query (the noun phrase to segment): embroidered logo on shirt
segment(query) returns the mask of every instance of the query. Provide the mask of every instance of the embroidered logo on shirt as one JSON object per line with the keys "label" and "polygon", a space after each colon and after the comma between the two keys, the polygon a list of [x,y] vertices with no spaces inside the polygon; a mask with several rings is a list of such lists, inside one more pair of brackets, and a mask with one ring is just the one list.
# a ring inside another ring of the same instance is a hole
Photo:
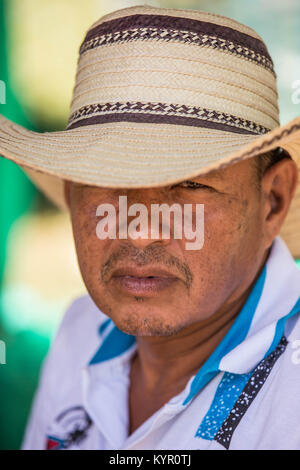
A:
{"label": "embroidered logo on shirt", "polygon": [[92,421],[82,406],[75,406],[65,410],[57,416],[46,437],[46,450],[60,450],[67,449],[73,445],[77,445],[85,439],[87,438],[88,432],[92,425]]}

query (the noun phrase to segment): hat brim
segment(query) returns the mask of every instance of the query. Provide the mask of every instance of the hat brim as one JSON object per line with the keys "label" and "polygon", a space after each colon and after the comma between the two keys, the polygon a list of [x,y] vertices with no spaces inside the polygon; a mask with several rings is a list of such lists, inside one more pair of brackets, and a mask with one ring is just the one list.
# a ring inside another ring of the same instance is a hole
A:
{"label": "hat brim", "polygon": [[[103,187],[118,188],[126,188],[159,187],[189,179],[271,150],[280,147],[287,151],[297,164],[300,173],[300,116],[262,136],[237,133],[206,128],[181,125],[122,121],[103,124],[90,125],[63,131],[39,133],[27,130],[0,115],[0,154],[20,165],[40,189],[61,208],[66,208],[63,187],[63,180]],[[300,257],[300,181],[287,216],[282,228],[281,234],[295,257]]]}

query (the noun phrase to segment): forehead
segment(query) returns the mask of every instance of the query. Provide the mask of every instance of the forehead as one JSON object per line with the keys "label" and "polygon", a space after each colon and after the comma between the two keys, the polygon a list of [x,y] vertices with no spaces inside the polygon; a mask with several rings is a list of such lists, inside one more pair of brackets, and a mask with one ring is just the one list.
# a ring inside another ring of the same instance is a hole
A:
{"label": "forehead", "polygon": [[[211,183],[216,183],[225,185],[230,184],[234,181],[236,186],[240,184],[247,184],[247,182],[251,183],[253,180],[253,176],[255,167],[253,158],[249,158],[236,163],[229,164],[225,167],[220,169],[215,169],[208,172],[192,177],[180,181],[187,181],[185,180],[196,181]],[[118,189],[114,188],[110,188],[94,186],[93,185],[70,182],[70,185],[75,188],[92,188],[110,192],[122,191],[122,187]],[[160,187],[149,188],[158,191],[163,188]],[[165,188],[173,185],[169,184],[165,186]]]}

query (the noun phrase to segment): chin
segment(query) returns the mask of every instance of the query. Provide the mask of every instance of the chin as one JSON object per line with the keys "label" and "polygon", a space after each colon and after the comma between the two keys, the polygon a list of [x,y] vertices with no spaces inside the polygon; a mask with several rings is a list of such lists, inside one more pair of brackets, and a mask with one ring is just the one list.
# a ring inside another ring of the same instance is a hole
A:
{"label": "chin", "polygon": [[186,326],[178,323],[170,323],[169,320],[158,314],[156,315],[152,312],[147,314],[137,311],[125,312],[121,314],[119,310],[115,317],[113,314],[111,317],[116,326],[125,333],[136,336],[170,336],[176,334]]}

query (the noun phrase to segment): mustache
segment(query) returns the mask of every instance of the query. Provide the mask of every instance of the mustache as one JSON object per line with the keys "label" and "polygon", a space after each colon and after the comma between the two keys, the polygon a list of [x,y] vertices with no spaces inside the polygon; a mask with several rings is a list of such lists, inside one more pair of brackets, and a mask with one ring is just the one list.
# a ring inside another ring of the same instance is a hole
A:
{"label": "mustache", "polygon": [[190,269],[186,263],[181,261],[176,257],[170,254],[166,253],[164,249],[160,246],[153,246],[151,245],[142,250],[130,245],[122,245],[117,251],[113,253],[103,265],[100,272],[101,281],[105,283],[110,279],[112,273],[121,263],[125,265],[124,261],[137,266],[145,266],[149,264],[159,267],[163,266],[171,269],[174,274],[174,269],[180,274],[188,288],[190,287],[193,281],[193,275]]}

